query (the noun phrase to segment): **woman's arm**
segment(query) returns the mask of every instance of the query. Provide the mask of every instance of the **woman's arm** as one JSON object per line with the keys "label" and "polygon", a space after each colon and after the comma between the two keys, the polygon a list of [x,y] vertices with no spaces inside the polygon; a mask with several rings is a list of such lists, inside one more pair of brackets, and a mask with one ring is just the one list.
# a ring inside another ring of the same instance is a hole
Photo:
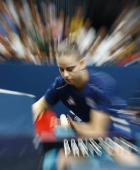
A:
{"label": "woman's arm", "polygon": [[73,129],[79,134],[83,136],[84,137],[91,137],[95,139],[96,138],[102,137],[106,137],[108,132],[108,128],[110,119],[110,116],[100,111],[92,110],[91,108],[90,113],[90,121],[87,123],[80,123],[72,121],[73,120],[69,117],[68,116],[68,120]]}
{"label": "woman's arm", "polygon": [[43,97],[38,100],[37,102],[32,105],[33,118],[34,122],[35,122],[39,114],[43,113],[47,110],[49,110],[52,106],[50,104],[49,105],[45,99],[44,95]]}

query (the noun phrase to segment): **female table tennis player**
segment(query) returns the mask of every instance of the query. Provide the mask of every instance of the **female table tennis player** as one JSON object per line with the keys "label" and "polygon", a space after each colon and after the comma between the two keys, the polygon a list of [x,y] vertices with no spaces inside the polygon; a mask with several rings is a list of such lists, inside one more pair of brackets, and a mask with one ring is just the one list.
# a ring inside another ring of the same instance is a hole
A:
{"label": "female table tennis player", "polygon": [[[116,82],[110,76],[106,74],[101,72],[89,71],[85,66],[85,59],[80,54],[76,44],[69,42],[63,41],[60,46],[56,58],[57,63],[61,76],[57,77],[51,87],[47,91],[42,98],[37,101],[32,107],[33,111],[34,118],[34,122],[40,113],[50,109],[53,106],[60,100],[81,119],[85,123],[73,121],[70,117],[68,117],[70,124],[77,132],[85,137],[91,137],[93,138],[104,137],[108,135],[107,131],[108,131],[110,120],[110,115],[114,115],[117,116],[114,110],[122,108],[123,103],[125,107],[125,105],[122,101],[118,96],[116,90]],[[122,164],[122,161],[126,166],[127,164],[138,165],[138,157],[132,154],[125,158],[126,152],[120,156],[120,153],[112,155],[113,159]],[[69,161],[65,156],[64,149],[60,149],[58,156],[58,161],[57,166],[58,170],[63,169]]]}
{"label": "female table tennis player", "polygon": [[34,117],[34,122],[40,113],[50,109],[53,106],[60,100],[85,123],[73,121],[70,116],[68,119],[73,129],[82,135],[91,135],[96,138],[105,136],[107,135],[108,127],[110,120],[110,112],[112,115],[112,110],[117,107],[122,106],[122,104],[116,92],[116,83],[113,78],[106,74],[101,72],[90,71],[86,69],[85,62],[85,58],[80,55],[77,45],[67,40],[62,42],[59,47],[59,49],[56,58],[57,63],[61,76],[56,77],[55,81],[52,85],[47,91],[42,98],[40,98],[37,102],[33,104],[32,108]]}

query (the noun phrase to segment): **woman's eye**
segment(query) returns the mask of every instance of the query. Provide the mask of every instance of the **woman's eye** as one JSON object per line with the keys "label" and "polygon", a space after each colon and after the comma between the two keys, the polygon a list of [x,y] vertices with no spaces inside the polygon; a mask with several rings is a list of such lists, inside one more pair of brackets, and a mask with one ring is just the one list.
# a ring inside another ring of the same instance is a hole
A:
{"label": "woman's eye", "polygon": [[60,68],[58,69],[62,72],[64,72],[64,69]]}
{"label": "woman's eye", "polygon": [[75,68],[71,68],[66,70],[69,72],[73,71],[73,69]]}
{"label": "woman's eye", "polygon": [[67,69],[68,72],[70,72],[74,69]]}

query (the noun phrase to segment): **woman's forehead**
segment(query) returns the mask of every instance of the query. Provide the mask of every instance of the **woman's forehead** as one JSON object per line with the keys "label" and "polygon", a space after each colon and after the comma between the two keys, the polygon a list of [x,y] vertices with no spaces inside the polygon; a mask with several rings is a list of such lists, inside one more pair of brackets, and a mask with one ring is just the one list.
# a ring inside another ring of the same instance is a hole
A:
{"label": "woman's forehead", "polygon": [[57,57],[57,65],[60,66],[70,67],[74,66],[80,62],[74,57],[70,56],[60,56],[62,57]]}

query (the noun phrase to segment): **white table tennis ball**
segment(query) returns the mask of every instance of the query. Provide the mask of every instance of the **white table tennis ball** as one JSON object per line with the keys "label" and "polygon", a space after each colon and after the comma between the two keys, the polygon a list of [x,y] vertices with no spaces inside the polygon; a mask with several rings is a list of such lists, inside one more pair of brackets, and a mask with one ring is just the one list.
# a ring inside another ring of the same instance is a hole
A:
{"label": "white table tennis ball", "polygon": [[68,127],[68,122],[65,114],[61,114],[60,117],[61,126],[64,127]]}

